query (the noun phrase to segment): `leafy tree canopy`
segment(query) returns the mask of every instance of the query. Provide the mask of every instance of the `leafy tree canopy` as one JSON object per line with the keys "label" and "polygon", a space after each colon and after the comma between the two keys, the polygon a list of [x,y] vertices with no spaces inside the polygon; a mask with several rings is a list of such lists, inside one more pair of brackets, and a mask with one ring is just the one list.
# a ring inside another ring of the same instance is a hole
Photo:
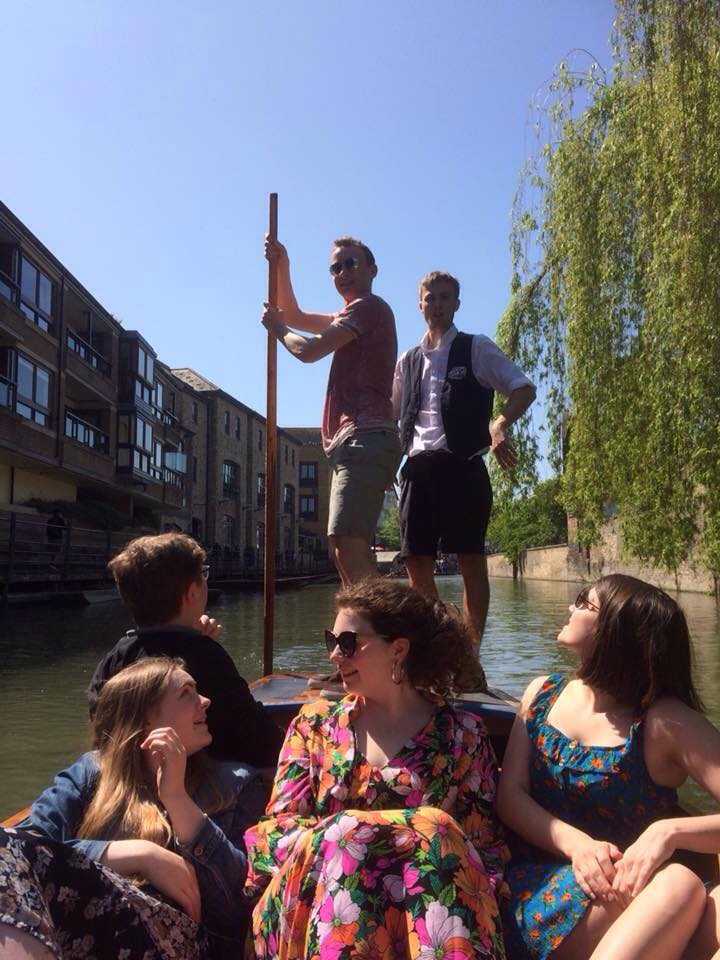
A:
{"label": "leafy tree canopy", "polygon": [[[639,559],[672,570],[692,554],[718,577],[720,564],[720,0],[618,0],[613,41],[613,69],[608,76],[594,61],[586,71],[576,70],[577,54],[559,66],[535,115],[539,147],[524,169],[514,207],[511,240],[513,271],[510,302],[498,325],[497,340],[537,381],[546,404],[551,465],[563,470],[562,497],[577,519],[579,540],[586,545],[598,540],[604,501],[617,504],[626,550]],[[527,422],[519,428],[520,470],[498,488],[498,510],[521,489],[531,489],[539,451]]]}

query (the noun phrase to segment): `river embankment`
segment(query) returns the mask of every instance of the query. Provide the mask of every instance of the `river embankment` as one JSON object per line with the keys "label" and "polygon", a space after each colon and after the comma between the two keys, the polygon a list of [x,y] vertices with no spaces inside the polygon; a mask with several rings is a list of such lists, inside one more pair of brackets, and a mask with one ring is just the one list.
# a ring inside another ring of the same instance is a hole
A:
{"label": "river embankment", "polygon": [[527,548],[520,556],[516,570],[503,554],[492,554],[487,557],[490,577],[563,582],[591,581],[611,573],[624,573],[650,582],[668,591],[699,593],[711,595],[719,589],[712,575],[698,563],[685,562],[674,572],[643,564],[627,556],[623,549],[622,536],[616,519],[603,524],[600,542],[587,549],[581,547],[575,542],[552,546]]}

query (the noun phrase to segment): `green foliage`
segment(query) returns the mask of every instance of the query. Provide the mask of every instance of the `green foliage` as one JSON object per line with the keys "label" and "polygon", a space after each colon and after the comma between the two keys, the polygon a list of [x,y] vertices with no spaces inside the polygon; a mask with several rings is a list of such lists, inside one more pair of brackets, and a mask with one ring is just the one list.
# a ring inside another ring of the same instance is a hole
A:
{"label": "green foliage", "polygon": [[393,504],[384,510],[379,522],[376,532],[376,540],[378,544],[383,546],[387,550],[400,549],[400,530],[397,504]]}
{"label": "green foliage", "polygon": [[503,553],[513,565],[517,564],[522,551],[529,547],[542,546],[567,542],[567,517],[560,498],[560,479],[555,477],[537,483],[532,493],[503,497],[493,508],[487,535],[488,542],[496,550]]}
{"label": "green foliage", "polygon": [[[524,169],[513,212],[511,300],[498,326],[497,340],[535,377],[546,402],[550,456],[556,469],[563,463],[563,501],[577,519],[580,543],[598,540],[604,502],[617,505],[626,549],[640,560],[673,570],[691,554],[717,575],[720,570],[720,4],[718,0],[617,0],[612,75],[607,79],[595,63],[581,74],[569,62],[558,67],[537,124],[538,150]],[[533,474],[538,452],[520,430],[521,471],[500,493],[499,510]]]}

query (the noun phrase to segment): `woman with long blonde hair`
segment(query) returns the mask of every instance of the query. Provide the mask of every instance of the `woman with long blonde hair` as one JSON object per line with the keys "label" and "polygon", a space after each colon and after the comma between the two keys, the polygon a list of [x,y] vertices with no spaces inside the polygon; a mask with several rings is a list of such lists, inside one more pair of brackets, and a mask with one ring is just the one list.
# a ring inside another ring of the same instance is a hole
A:
{"label": "woman with long blonde hair", "polygon": [[262,789],[258,778],[242,764],[213,764],[203,753],[211,741],[205,718],[210,701],[200,695],[181,661],[151,657],[129,666],[107,681],[101,692],[92,725],[93,749],[57,775],[54,783],[34,802],[29,816],[14,829],[0,831],[0,952],[7,958],[68,958],[196,958],[238,951],[247,921],[236,897],[246,878],[246,859],[241,835],[262,808]]}

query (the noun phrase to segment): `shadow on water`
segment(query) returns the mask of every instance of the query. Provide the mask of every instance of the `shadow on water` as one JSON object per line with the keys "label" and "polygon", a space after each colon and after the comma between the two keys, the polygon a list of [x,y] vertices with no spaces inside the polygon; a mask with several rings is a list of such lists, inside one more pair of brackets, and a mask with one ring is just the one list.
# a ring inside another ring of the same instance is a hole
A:
{"label": "shadow on water", "polygon": [[[0,728],[0,816],[6,815],[29,801],[61,767],[87,747],[87,726],[83,693],[98,659],[131,625],[120,603],[77,608],[16,608],[0,622],[0,702],[3,706],[3,722]],[[567,607],[578,591],[577,584],[493,579],[492,598],[482,660],[493,685],[519,696],[531,678],[551,671],[570,672],[573,664],[554,639],[568,617]],[[317,585],[300,591],[280,593],[276,601],[275,670],[324,671],[328,664],[321,632],[333,623],[332,600],[336,585]],[[698,685],[711,719],[720,726],[720,619],[712,597],[687,593],[679,596],[688,617],[695,647]],[[211,612],[225,625],[224,643],[244,676],[250,680],[262,674],[263,603],[261,595],[238,595],[224,598]],[[462,582],[457,576],[438,579],[442,598],[459,605],[462,599]],[[707,798],[692,788],[687,795],[694,804],[710,809]]]}

